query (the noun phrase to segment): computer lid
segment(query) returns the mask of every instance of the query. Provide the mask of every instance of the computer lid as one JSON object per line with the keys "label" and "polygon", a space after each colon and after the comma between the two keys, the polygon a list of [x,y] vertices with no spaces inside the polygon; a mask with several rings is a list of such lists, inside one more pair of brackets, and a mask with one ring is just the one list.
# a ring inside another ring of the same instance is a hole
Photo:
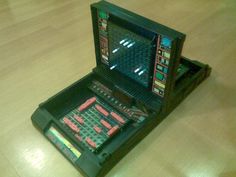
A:
{"label": "computer lid", "polygon": [[107,68],[112,72],[118,72],[122,78],[128,78],[137,83],[142,87],[145,87],[147,91],[151,92],[156,96],[160,98],[162,102],[165,102],[169,97],[174,87],[176,74],[180,59],[183,43],[185,39],[185,35],[175,30],[150,20],[146,18],[104,1],[99,2],[91,5],[91,9],[93,25],[95,47],[97,67],[101,66]]}

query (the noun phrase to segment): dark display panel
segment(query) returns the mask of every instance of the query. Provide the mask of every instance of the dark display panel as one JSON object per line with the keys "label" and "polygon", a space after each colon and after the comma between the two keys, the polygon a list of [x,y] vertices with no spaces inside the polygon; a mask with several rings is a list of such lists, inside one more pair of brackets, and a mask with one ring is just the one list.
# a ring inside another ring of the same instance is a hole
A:
{"label": "dark display panel", "polygon": [[154,47],[151,40],[136,34],[111,22],[108,22],[108,26],[109,52],[110,55],[109,60],[109,66],[111,70],[114,69],[120,71],[120,72],[146,87],[148,87],[150,79],[150,71],[151,67],[150,67],[152,60],[152,54],[155,48]]}

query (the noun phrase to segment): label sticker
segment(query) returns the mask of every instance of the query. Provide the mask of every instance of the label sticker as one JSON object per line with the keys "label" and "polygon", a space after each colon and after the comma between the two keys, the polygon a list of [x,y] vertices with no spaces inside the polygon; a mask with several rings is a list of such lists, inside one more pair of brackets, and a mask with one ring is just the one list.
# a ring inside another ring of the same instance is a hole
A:
{"label": "label sticker", "polygon": [[159,82],[156,80],[155,83],[157,85],[160,87],[165,88],[165,85],[163,83]]}
{"label": "label sticker", "polygon": [[46,135],[50,140],[53,144],[55,144],[58,149],[70,160],[74,163],[75,163],[77,159],[81,156],[81,154],[66,138],[59,132],[53,127],[50,127],[48,131],[47,130]]}

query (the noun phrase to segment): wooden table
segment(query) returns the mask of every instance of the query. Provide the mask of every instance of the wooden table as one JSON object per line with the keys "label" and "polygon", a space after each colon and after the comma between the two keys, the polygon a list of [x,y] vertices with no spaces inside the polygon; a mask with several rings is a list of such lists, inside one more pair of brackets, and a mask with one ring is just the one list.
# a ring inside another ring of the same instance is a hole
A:
{"label": "wooden table", "polygon": [[[181,0],[177,1],[167,0],[147,0],[143,1],[131,0],[112,0],[111,2],[178,30],[187,34],[183,55],[211,65],[213,69],[212,76],[203,83],[151,133],[117,165],[111,171],[107,176],[113,177],[236,177],[236,171],[236,61],[235,56],[236,48],[236,0]],[[74,82],[91,71],[95,64],[95,60],[89,4],[95,1],[67,0],[0,0],[0,134],[0,176],[5,177],[76,177],[81,176],[71,164],[32,126],[30,117],[38,104]]]}

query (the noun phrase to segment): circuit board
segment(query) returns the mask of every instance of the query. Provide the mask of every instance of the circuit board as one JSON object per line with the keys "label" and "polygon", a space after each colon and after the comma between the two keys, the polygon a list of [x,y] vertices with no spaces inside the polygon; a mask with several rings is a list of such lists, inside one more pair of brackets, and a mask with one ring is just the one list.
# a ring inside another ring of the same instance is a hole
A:
{"label": "circuit board", "polygon": [[82,143],[93,152],[98,150],[111,138],[117,133],[122,130],[122,128],[130,121],[126,117],[115,111],[115,110],[96,96],[90,98],[77,108],[73,110],[66,115],[60,119],[61,123],[75,136],[78,141]]}

